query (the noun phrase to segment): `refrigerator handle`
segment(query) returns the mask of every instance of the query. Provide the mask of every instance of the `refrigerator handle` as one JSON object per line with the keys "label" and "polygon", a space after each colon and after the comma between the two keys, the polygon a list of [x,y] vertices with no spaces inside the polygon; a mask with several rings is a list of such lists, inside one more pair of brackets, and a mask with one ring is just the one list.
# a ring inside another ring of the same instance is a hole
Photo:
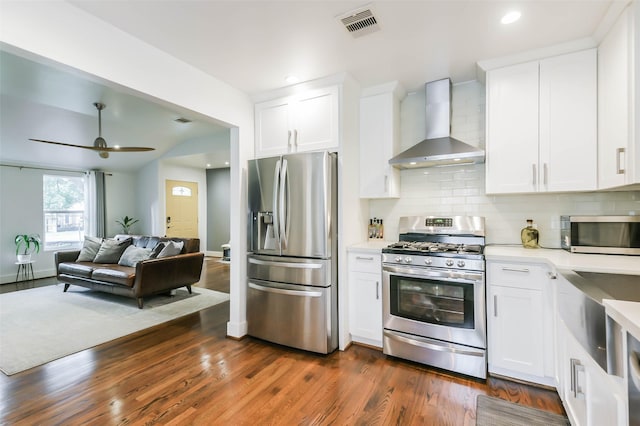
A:
{"label": "refrigerator handle", "polygon": [[279,214],[280,237],[281,245],[281,249],[285,249],[288,245],[288,240],[286,223],[288,216],[287,205],[285,205],[285,193],[288,199],[288,193],[286,192],[287,176],[287,160],[283,159],[281,168],[279,197],[280,199],[278,215]]}
{"label": "refrigerator handle", "polygon": [[280,180],[281,168],[281,160],[278,160],[275,167],[273,189],[273,227],[275,240],[278,242],[278,247],[280,244],[280,230],[279,228],[280,224],[279,220],[278,199],[278,193]]}

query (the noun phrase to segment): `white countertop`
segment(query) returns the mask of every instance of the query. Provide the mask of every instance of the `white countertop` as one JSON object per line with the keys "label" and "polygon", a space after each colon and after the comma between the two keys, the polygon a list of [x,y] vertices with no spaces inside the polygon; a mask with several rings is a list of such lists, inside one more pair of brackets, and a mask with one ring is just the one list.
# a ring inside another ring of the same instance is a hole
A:
{"label": "white countertop", "polygon": [[511,246],[487,245],[484,252],[486,260],[534,262],[538,260],[558,269],[566,269],[580,271],[640,275],[640,256],[585,254],[572,253],[561,249],[526,249],[520,246]]}
{"label": "white countertop", "polygon": [[605,299],[603,301],[606,313],[638,340],[640,340],[640,303],[634,302],[615,300]]}
{"label": "white countertop", "polygon": [[370,239],[370,240],[360,243],[352,245],[347,248],[348,251],[352,251],[367,252],[367,251],[374,252],[380,254],[382,249],[394,243],[393,241],[382,240],[376,239]]}

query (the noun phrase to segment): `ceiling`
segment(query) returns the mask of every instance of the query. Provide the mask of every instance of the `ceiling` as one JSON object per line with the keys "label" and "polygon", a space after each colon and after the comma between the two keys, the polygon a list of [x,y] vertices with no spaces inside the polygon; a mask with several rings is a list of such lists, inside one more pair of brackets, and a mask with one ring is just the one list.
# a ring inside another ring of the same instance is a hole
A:
{"label": "ceiling", "polygon": [[[392,0],[368,2],[355,1],[221,1],[211,0],[189,1],[158,0],[136,1],[102,1],[82,0],[69,3],[251,95],[286,86],[285,76],[295,74],[302,82],[346,71],[364,87],[397,80],[409,91],[420,90],[425,82],[449,76],[456,83],[475,79],[477,62],[593,36],[611,4],[623,2],[604,0],[538,0],[514,1],[500,0],[414,1]],[[0,95],[2,115],[0,157],[3,162],[25,162],[86,169],[91,168],[134,170],[154,159],[171,155],[176,146],[191,140],[197,146],[207,146],[204,153],[173,159],[178,164],[200,167],[204,164],[228,160],[228,131],[209,119],[174,105],[169,105],[119,86],[67,69],[40,64],[0,51]],[[108,105],[103,112],[102,135],[109,145],[151,146],[157,149],[150,153],[116,153],[104,161],[93,151],[52,146],[28,141],[30,137],[91,146],[98,133],[96,100]],[[379,31],[356,38],[347,32],[338,17],[363,6],[370,7],[379,24]],[[504,13],[514,8],[522,11],[522,19],[506,27],[499,22]],[[173,121],[180,116],[191,119],[192,123],[180,124]]]}

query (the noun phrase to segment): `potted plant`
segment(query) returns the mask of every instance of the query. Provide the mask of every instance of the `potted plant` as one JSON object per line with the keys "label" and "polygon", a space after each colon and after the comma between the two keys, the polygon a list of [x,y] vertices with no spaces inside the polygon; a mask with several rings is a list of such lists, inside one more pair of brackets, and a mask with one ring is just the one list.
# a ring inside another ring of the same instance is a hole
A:
{"label": "potted plant", "polygon": [[38,234],[20,234],[16,235],[14,241],[16,245],[16,253],[18,262],[29,262],[31,259],[31,254],[35,251],[37,254],[40,250],[41,238]]}
{"label": "potted plant", "polygon": [[123,233],[128,234],[132,225],[138,222],[139,220],[133,217],[123,216],[125,217],[120,220],[116,220],[117,223],[122,226],[123,232]]}

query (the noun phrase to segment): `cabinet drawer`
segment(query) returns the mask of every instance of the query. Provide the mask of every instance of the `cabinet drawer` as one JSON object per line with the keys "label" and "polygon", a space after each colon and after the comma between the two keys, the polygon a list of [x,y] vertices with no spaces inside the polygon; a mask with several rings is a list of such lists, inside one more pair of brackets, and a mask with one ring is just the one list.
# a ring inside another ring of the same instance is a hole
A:
{"label": "cabinet drawer", "polygon": [[348,267],[350,271],[354,271],[374,273],[381,274],[381,254],[377,253],[367,252],[350,252],[348,256]]}
{"label": "cabinet drawer", "polygon": [[500,285],[498,286],[540,290],[549,278],[547,274],[549,269],[543,265],[520,263],[498,262],[487,262],[487,281],[488,285]]}

